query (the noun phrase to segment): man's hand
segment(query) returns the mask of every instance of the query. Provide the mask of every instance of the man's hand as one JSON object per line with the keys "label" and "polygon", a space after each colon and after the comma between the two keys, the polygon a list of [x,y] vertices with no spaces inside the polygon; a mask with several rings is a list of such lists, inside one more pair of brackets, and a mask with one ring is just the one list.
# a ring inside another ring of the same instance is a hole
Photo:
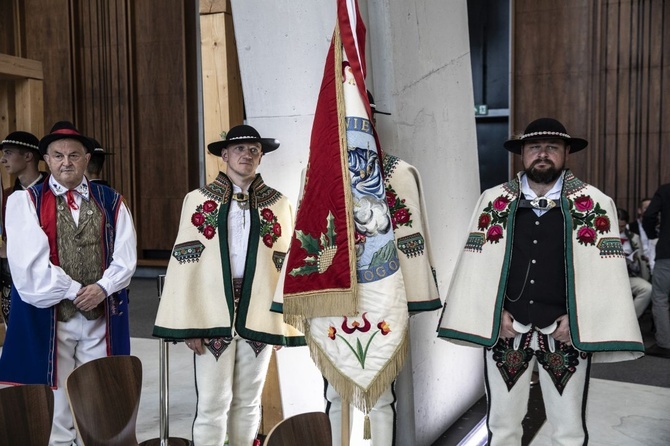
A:
{"label": "man's hand", "polygon": [[571,340],[570,336],[569,323],[568,315],[566,314],[559,317],[556,321],[558,325],[556,329],[551,335],[555,340],[571,345]]}
{"label": "man's hand", "polygon": [[85,311],[89,311],[97,307],[107,296],[103,288],[97,284],[92,284],[83,287],[79,290],[74,301],[75,306],[80,310]]}
{"label": "man's hand", "polygon": [[186,339],[185,342],[186,345],[189,349],[193,350],[196,354],[201,355],[205,353],[205,346],[202,339],[200,338],[193,338],[189,339]]}
{"label": "man's hand", "polygon": [[511,314],[507,310],[503,310],[501,319],[501,323],[500,338],[511,338],[515,337],[518,333],[514,330],[513,325],[514,320]]}

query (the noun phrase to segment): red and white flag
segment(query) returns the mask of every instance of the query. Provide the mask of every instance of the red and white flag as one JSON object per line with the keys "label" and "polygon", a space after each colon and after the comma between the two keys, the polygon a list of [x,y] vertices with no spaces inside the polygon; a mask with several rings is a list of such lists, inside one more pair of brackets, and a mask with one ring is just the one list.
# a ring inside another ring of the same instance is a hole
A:
{"label": "red and white flag", "polygon": [[305,332],[312,357],[320,371],[345,401],[367,413],[400,372],[408,349],[408,323],[407,300],[394,239],[393,226],[386,196],[379,144],[372,122],[365,84],[365,28],[355,0],[337,0],[338,19],[326,61],[311,137],[309,163],[303,192],[297,215],[294,236],[285,264],[283,307],[286,321],[298,326]]}

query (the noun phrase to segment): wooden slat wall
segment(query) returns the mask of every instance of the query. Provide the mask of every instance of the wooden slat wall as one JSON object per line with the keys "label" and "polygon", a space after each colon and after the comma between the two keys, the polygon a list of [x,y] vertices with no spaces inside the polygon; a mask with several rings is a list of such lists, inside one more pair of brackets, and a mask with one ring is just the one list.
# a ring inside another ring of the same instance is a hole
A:
{"label": "wooden slat wall", "polygon": [[[580,178],[597,186],[614,199],[618,206],[628,209],[633,217],[640,198],[652,195],[659,185],[670,181],[670,156],[667,149],[670,137],[670,95],[664,94],[670,90],[670,5],[661,0],[562,0],[515,0],[513,4],[512,93],[512,129],[520,132],[530,120],[543,116],[556,117],[564,123],[571,134],[584,137],[591,143],[586,150],[571,157],[570,166]],[[518,157],[514,162],[514,171],[521,169]]]}
{"label": "wooden slat wall", "polygon": [[44,69],[44,113],[46,133],[57,120],[73,120],[81,131],[96,138],[114,155],[107,158],[104,175],[126,198],[134,215],[138,236],[138,251],[140,258],[169,254],[176,235],[182,199],[188,191],[198,186],[199,158],[197,94],[197,65],[196,0],[24,0],[20,23],[30,22],[30,32],[25,33],[24,57],[41,61]]}

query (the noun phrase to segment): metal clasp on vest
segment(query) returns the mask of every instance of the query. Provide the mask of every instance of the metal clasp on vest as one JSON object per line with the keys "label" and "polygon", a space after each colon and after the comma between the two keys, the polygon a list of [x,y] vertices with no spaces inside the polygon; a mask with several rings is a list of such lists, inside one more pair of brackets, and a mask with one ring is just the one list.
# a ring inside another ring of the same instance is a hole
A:
{"label": "metal clasp on vest", "polygon": [[541,197],[537,197],[530,201],[530,203],[533,207],[533,208],[545,211],[549,210],[555,207],[556,202],[543,196]]}

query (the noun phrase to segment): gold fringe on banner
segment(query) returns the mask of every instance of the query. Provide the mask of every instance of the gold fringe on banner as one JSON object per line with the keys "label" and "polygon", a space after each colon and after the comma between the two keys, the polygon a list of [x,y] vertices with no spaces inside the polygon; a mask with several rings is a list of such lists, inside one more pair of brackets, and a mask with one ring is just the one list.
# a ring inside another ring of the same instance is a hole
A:
{"label": "gold fringe on banner", "polygon": [[364,389],[347,376],[343,375],[317,343],[312,340],[309,324],[307,323],[304,331],[310,351],[311,358],[328,383],[333,386],[342,399],[349,402],[363,413],[368,413],[374,406],[379,398],[391,385],[402,369],[409,350],[409,324],[406,329],[401,342],[391,356],[391,358],[378,373],[368,388]]}

